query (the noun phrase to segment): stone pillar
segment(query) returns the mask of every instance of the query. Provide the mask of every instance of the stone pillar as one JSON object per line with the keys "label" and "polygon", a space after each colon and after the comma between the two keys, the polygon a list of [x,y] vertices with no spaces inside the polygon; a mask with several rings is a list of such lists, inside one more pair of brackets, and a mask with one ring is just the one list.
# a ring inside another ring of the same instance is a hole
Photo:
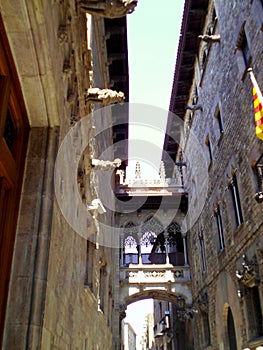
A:
{"label": "stone pillar", "polygon": [[123,257],[124,253],[124,238],[122,235],[120,238],[120,257],[119,262],[120,260],[120,265],[121,267],[124,266],[124,261]]}
{"label": "stone pillar", "polygon": [[167,228],[165,228],[164,234],[165,240],[165,244],[166,260],[166,264],[170,264],[169,258],[169,254],[168,249],[169,251],[168,247],[169,249],[168,240],[168,235]]}
{"label": "stone pillar", "polygon": [[182,234],[183,241],[184,251],[184,256],[185,266],[186,266],[190,265],[188,263],[188,256],[187,249],[186,238],[186,234]]}
{"label": "stone pillar", "polygon": [[54,199],[54,186],[53,175],[58,143],[58,128],[31,128],[29,136],[27,159],[25,167],[25,179],[22,192],[21,201],[21,207],[14,253],[12,273],[10,284],[10,295],[8,303],[8,311],[4,337],[4,348],[9,349],[41,349],[41,344],[47,283],[48,263]]}
{"label": "stone pillar", "polygon": [[[138,264],[141,265],[142,265],[142,261],[141,248],[141,230],[142,222],[139,227],[138,238],[139,240],[137,248],[138,252]],[[138,162],[137,162],[138,164],[140,163]],[[136,165],[137,167],[137,164]]]}

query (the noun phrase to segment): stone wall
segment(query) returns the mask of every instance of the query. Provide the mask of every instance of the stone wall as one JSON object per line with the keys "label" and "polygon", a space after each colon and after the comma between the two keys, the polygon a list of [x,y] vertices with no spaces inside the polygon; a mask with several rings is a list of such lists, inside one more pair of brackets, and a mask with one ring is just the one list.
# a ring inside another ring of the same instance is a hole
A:
{"label": "stone wall", "polygon": [[[53,1],[43,3],[38,1],[27,3],[22,1],[16,2],[16,6],[9,3],[1,2],[0,7],[18,74],[28,114],[31,129],[28,147],[14,255],[4,338],[3,349],[104,349],[117,348],[119,334],[115,335],[115,346],[113,346],[113,329],[119,321],[118,302],[114,303],[118,271],[118,253],[108,245],[103,245],[94,238],[99,237],[100,227],[85,207],[94,197],[96,193],[94,183],[90,182],[90,172],[85,173],[84,192],[78,175],[85,157],[89,160],[94,151],[91,147],[94,129],[91,106],[85,103],[84,93],[92,84],[91,78],[94,74],[104,87],[109,85],[106,61],[105,38],[103,32],[103,20],[97,22],[97,34],[93,36],[94,50],[94,59],[98,60],[93,68],[92,61],[91,43],[87,43],[87,28],[86,15],[80,11],[77,2],[73,1]],[[69,131],[71,145],[82,152],[71,159],[71,151],[67,148],[62,158],[65,164],[64,171],[54,187],[54,172],[57,156]],[[110,132],[95,145],[98,153],[111,145],[112,137]],[[70,219],[75,216],[79,215],[84,234],[79,234]],[[99,128],[111,122],[110,114],[106,119],[102,117],[96,119]],[[60,200],[64,195],[68,205],[68,211],[62,213]],[[78,122],[86,117],[87,121],[82,128],[74,129]],[[65,187],[66,182],[72,178],[76,180],[74,186]],[[109,211],[105,220],[111,225],[113,218]],[[86,283],[90,277],[91,284]]]}
{"label": "stone wall", "polygon": [[[250,53],[249,63],[262,90],[263,69],[262,64],[262,16],[263,10],[260,0],[223,2],[214,0],[209,3],[208,12],[203,34],[220,34],[221,38],[220,42],[211,43],[201,42],[195,64],[195,73],[192,92],[188,104],[192,104],[195,90],[198,94],[198,104],[202,105],[203,110],[195,112],[190,116],[188,111],[186,115],[185,131],[188,136],[182,140],[184,151],[191,152],[191,142],[195,142],[194,135],[200,144],[200,154],[204,154],[207,161],[205,165],[201,155],[199,161],[202,166],[207,168],[208,176],[208,192],[199,194],[206,197],[203,211],[188,235],[191,250],[190,262],[192,273],[192,287],[194,304],[199,310],[202,303],[206,304],[209,317],[210,341],[204,340],[204,321],[201,310],[194,319],[195,349],[203,349],[209,345],[211,349],[229,349],[227,321],[227,311],[230,306],[233,315],[238,349],[243,348],[249,342],[248,323],[244,296],[239,294],[240,286],[236,277],[236,270],[241,268],[243,253],[250,259],[256,256],[259,267],[259,275],[262,276],[262,236],[263,232],[262,205],[253,198],[256,191],[256,177],[252,165],[259,159],[263,152],[263,143],[255,136],[251,80],[247,72],[240,44],[244,37],[241,31],[245,32]],[[234,172],[236,176],[244,221],[237,228],[228,180],[232,177]],[[218,244],[218,229],[214,210],[218,204],[220,206],[225,247],[221,250]],[[206,262],[206,271],[203,270],[199,235],[202,231],[204,238]],[[217,16],[211,33],[209,28],[213,14],[213,5]],[[263,299],[262,278],[258,287],[262,309]],[[218,109],[222,119],[223,131],[221,134],[218,119]],[[188,179],[190,198],[191,198],[191,178]],[[208,139],[211,147],[211,157],[208,150]],[[205,303],[201,298],[207,296]]]}

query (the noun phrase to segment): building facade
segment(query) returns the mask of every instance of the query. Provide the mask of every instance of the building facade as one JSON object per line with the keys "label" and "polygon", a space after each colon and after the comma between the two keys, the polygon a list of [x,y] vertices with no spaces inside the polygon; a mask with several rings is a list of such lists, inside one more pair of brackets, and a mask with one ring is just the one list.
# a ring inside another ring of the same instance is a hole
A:
{"label": "building facade", "polygon": [[[10,2],[0,1],[0,86],[1,116],[0,187],[1,279],[0,341],[3,349],[118,349],[120,329],[118,295],[118,249],[113,249],[97,237],[102,236],[100,207],[94,204],[99,196],[97,181],[92,169],[92,159],[100,158],[102,152],[109,148],[105,161],[112,161],[119,156],[126,161],[125,149],[115,151],[111,146],[116,140],[127,139],[127,114],[123,116],[122,123],[114,123],[111,110],[106,110],[105,115],[95,107],[120,102],[119,98],[128,100],[128,71],[126,17],[109,19],[99,16],[88,16],[82,5],[85,1]],[[113,215],[107,210],[104,220],[113,221]]]}
{"label": "building facade", "polygon": [[123,350],[136,350],[136,333],[132,327],[130,323],[126,322],[123,321]]}
{"label": "building facade", "polygon": [[[170,158],[178,162],[184,160],[186,166],[182,167],[189,196],[189,211],[195,212],[199,206],[203,208],[188,224],[187,239],[191,272],[193,303],[192,308],[187,310],[185,323],[191,321],[194,341],[194,349],[261,349],[263,345],[263,330],[262,317],[263,305],[262,262],[263,234],[262,199],[262,168],[263,142],[255,134],[254,110],[251,79],[247,68],[252,68],[261,91],[263,87],[262,45],[263,41],[263,9],[261,0],[223,2],[219,0],[195,0],[185,2],[185,7],[170,105],[171,113],[168,117],[167,132],[164,145],[163,160]],[[194,151],[196,163],[191,162]],[[202,178],[198,186],[198,173]],[[172,166],[168,171],[173,172]]]}

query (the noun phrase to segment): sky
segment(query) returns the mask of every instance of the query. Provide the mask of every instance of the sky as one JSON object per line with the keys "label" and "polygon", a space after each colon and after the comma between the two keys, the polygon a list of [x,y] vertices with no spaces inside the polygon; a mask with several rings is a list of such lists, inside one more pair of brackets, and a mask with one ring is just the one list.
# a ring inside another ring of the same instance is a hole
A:
{"label": "sky", "polygon": [[[162,2],[155,0],[140,0],[134,12],[127,16],[128,26],[129,83],[130,94],[129,99],[130,106],[136,104],[135,108],[130,107],[129,152],[129,165],[127,171],[127,178],[134,178],[135,163],[138,158],[141,162],[142,178],[156,178],[158,174],[158,165],[161,160],[161,155],[164,138],[164,133],[169,106],[176,60],[176,56],[180,33],[184,0],[162,0]],[[152,301],[146,300],[129,305],[127,309],[126,319],[132,326],[137,334],[137,350],[141,349],[139,342],[141,338],[146,314],[152,311]],[[151,123],[151,127],[146,126]]]}
{"label": "sky", "polygon": [[[134,125],[130,127],[129,134],[130,145],[129,150],[129,165],[127,171],[127,178],[134,178],[136,160],[144,161],[141,167],[143,178],[157,178],[161,157],[164,136],[163,132],[165,128],[169,105],[176,59],[176,55],[179,39],[184,0],[163,0],[164,6],[160,6],[160,2],[156,0],[139,0],[138,4],[134,12],[127,16],[128,26],[129,81],[130,91],[129,100],[130,104],[145,104],[145,106],[141,105],[142,112],[138,114],[138,105],[135,109],[135,117]],[[152,107],[155,107],[155,117],[150,121],[151,127],[148,131],[140,125],[143,116],[152,114]],[[133,124],[133,114],[130,109],[130,124]],[[151,171],[149,167],[155,170]]]}

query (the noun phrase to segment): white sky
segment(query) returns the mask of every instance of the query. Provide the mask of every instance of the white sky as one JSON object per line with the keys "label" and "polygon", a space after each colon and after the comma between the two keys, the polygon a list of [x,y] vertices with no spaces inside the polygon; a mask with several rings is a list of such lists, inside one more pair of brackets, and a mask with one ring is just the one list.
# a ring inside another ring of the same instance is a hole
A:
{"label": "white sky", "polygon": [[[129,146],[129,168],[127,171],[127,178],[133,178],[135,171],[135,163],[138,158],[141,162],[142,177],[157,177],[164,137],[164,133],[159,130],[165,130],[173,80],[174,71],[176,60],[176,55],[179,39],[184,0],[139,0],[138,5],[134,13],[128,16],[128,42],[129,62],[130,104],[134,103],[150,105],[140,108],[135,108],[134,113],[135,115],[133,120],[133,113],[130,114],[130,124],[135,126],[130,127],[129,134],[130,145]],[[148,300],[144,300],[130,305],[127,309],[127,315],[126,319],[132,326],[137,334],[137,350],[142,349],[139,345],[143,329],[144,322],[146,314],[152,311],[152,301]],[[147,112],[151,113],[155,105],[156,108],[155,126],[147,129],[138,126],[140,120],[143,124],[143,117],[146,117]],[[156,170],[155,174],[147,167],[147,163]],[[141,150],[149,148],[148,153]],[[135,142],[138,147],[134,147]]]}

